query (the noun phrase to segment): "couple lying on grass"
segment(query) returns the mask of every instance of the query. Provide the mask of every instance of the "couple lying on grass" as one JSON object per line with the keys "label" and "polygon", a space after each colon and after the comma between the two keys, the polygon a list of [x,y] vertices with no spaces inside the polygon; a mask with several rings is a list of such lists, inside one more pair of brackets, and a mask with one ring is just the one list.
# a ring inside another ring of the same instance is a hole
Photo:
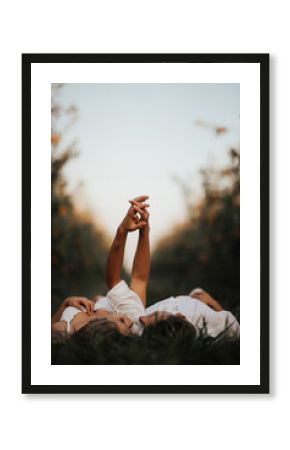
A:
{"label": "couple lying on grass", "polygon": [[[149,276],[150,267],[149,218],[147,196],[141,196],[129,201],[131,205],[124,219],[118,228],[108,256],[106,271],[106,280],[109,290],[105,296],[97,295],[93,301],[83,297],[70,297],[66,299],[52,317],[52,334],[69,337],[75,334],[80,334],[90,336],[105,332],[113,329],[126,336],[133,335],[141,336],[148,328],[159,328],[170,337],[176,333],[192,332],[192,337],[204,334],[208,337],[215,338],[221,335],[231,338],[239,338],[239,324],[230,311],[224,311],[220,304],[206,292],[199,288],[194,289],[187,295],[181,295],[160,301],[146,308],[146,292]],[[127,234],[138,230],[139,234],[138,244],[135,254],[129,287],[121,277],[121,273]]]}

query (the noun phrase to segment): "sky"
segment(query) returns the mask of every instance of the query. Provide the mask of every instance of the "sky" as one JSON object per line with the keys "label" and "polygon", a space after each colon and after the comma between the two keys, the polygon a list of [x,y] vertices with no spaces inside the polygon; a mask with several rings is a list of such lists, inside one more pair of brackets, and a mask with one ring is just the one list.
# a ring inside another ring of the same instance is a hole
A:
{"label": "sky", "polygon": [[[228,160],[228,151],[230,147],[239,145],[239,120],[240,98],[239,84],[135,84],[65,84],[60,92],[59,101],[64,106],[75,105],[78,110],[78,120],[64,133],[63,146],[77,139],[78,157],[70,161],[65,168],[65,174],[68,184],[68,189],[74,196],[77,206],[83,210],[89,210],[112,238],[129,206],[128,200],[142,194],[149,194],[151,242],[153,248],[157,240],[186,218],[186,207],[181,188],[175,178],[190,181],[197,199],[201,193],[201,180],[199,172],[202,168],[223,166]],[[128,237],[124,263],[128,270],[131,266],[138,235],[131,233]],[[219,135],[215,134],[214,127],[226,127],[228,131]]]}

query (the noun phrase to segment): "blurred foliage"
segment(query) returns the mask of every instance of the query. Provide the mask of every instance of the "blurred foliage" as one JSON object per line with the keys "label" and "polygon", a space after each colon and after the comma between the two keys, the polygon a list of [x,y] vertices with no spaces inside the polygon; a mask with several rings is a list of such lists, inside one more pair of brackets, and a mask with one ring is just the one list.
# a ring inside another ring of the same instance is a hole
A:
{"label": "blurred foliage", "polygon": [[[221,170],[207,168],[201,171],[203,186],[203,197],[197,202],[192,200],[192,184],[190,180],[183,181],[181,186],[188,210],[188,218],[186,222],[160,241],[152,255],[152,260],[148,296],[149,305],[160,299],[175,295],[186,294],[195,287],[201,286],[208,291],[228,309],[232,310],[239,307],[240,275],[240,159],[239,150],[231,149],[229,153],[229,164]],[[63,172],[67,163],[77,155],[75,142],[66,145],[64,141],[65,131],[77,120],[78,110],[72,105],[64,108],[58,99],[63,86],[55,83],[52,87],[52,122],[51,126],[52,164],[52,286],[52,309],[54,310],[67,295],[82,295],[90,297],[98,293],[106,293],[104,272],[109,243],[103,230],[87,215],[81,214],[75,209],[71,195],[68,193]],[[123,276],[127,281],[128,277],[123,271]]]}
{"label": "blurred foliage", "polygon": [[192,201],[191,196],[192,190],[190,181],[182,184],[182,188],[189,213],[187,222],[160,241],[152,255],[152,261],[149,288],[149,304],[153,303],[158,299],[177,295],[188,294],[194,287],[203,287],[227,309],[238,309],[240,301],[240,155],[238,149],[231,149],[229,153],[229,161],[228,166],[221,170],[215,169],[206,169],[201,171],[203,183],[203,199],[196,203]]}
{"label": "blurred foliage", "polygon": [[51,232],[52,246],[51,250],[52,264],[52,312],[56,309],[64,298],[70,295],[79,295],[91,297],[98,292],[105,292],[104,269],[108,248],[107,240],[104,233],[88,215],[81,214],[74,208],[73,201],[67,190],[63,170],[66,164],[77,155],[74,143],[65,146],[62,141],[66,130],[77,119],[77,110],[73,105],[63,109],[59,102],[59,94],[63,85],[55,84],[52,87],[52,103],[51,108],[52,118],[51,143],[52,147],[51,176]]}

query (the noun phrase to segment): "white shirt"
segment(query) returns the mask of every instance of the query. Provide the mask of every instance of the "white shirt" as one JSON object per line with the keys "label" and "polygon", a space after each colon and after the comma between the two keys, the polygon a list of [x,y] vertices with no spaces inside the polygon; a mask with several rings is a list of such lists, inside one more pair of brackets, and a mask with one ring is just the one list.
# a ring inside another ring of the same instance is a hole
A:
{"label": "white shirt", "polygon": [[129,318],[134,322],[131,331],[133,334],[142,335],[144,327],[139,321],[139,317],[145,315],[146,311],[144,306],[141,300],[137,294],[129,288],[125,281],[122,280],[114,286],[107,294],[107,298],[109,303],[114,311],[119,314],[123,314]]}
{"label": "white shirt", "polygon": [[[100,297],[96,302],[94,306],[94,311],[101,309],[124,315],[133,321],[133,325],[131,329],[132,334],[142,335],[144,326],[139,322],[139,317],[146,314],[145,308],[141,300],[137,294],[129,288],[125,281],[122,280],[110,290],[108,292],[106,297]],[[67,324],[67,331],[70,332],[70,323],[78,313],[85,311],[85,307],[81,310],[75,307],[68,306],[62,314],[60,321],[65,321]]]}
{"label": "white shirt", "polygon": [[[106,297],[100,297],[96,302],[94,306],[94,311],[102,309],[124,315],[130,318],[134,323],[131,329],[133,334],[142,335],[144,327],[139,320],[140,316],[149,314],[160,311],[167,312],[173,314],[182,313],[198,332],[205,327],[208,335],[212,337],[216,337],[223,332],[226,336],[233,337],[238,337],[240,329],[238,322],[231,312],[227,311],[223,311],[217,312],[202,302],[189,296],[183,296],[171,297],[160,301],[146,308],[137,294],[129,288],[125,281],[121,280],[108,292]],[[69,305],[64,311],[60,319],[67,322],[69,332],[69,325],[74,316],[82,311]]]}
{"label": "white shirt", "polygon": [[212,337],[216,337],[223,332],[230,337],[239,336],[239,325],[236,319],[230,311],[215,311],[204,303],[197,299],[195,299],[190,296],[178,296],[176,297],[171,297],[167,299],[159,301],[146,309],[146,314],[150,314],[155,312],[162,311],[174,314],[180,313],[184,315],[189,322],[194,326],[198,333],[205,327],[208,335]]}

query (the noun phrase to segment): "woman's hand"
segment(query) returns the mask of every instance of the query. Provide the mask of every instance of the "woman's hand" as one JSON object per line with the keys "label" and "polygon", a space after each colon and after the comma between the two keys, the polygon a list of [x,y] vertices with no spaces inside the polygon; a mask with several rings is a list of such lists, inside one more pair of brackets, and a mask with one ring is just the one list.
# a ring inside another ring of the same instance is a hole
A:
{"label": "woman's hand", "polygon": [[144,203],[149,197],[144,195],[145,196],[139,196],[134,199],[129,201],[131,205],[128,211],[119,228],[124,231],[129,232],[136,231],[134,230],[145,228],[148,224],[149,213],[145,209],[151,205]]}
{"label": "woman's hand", "polygon": [[64,302],[65,306],[72,306],[77,308],[81,311],[85,312],[89,315],[92,315],[94,311],[94,302],[90,300],[85,297],[81,297],[73,296],[65,299]]}

